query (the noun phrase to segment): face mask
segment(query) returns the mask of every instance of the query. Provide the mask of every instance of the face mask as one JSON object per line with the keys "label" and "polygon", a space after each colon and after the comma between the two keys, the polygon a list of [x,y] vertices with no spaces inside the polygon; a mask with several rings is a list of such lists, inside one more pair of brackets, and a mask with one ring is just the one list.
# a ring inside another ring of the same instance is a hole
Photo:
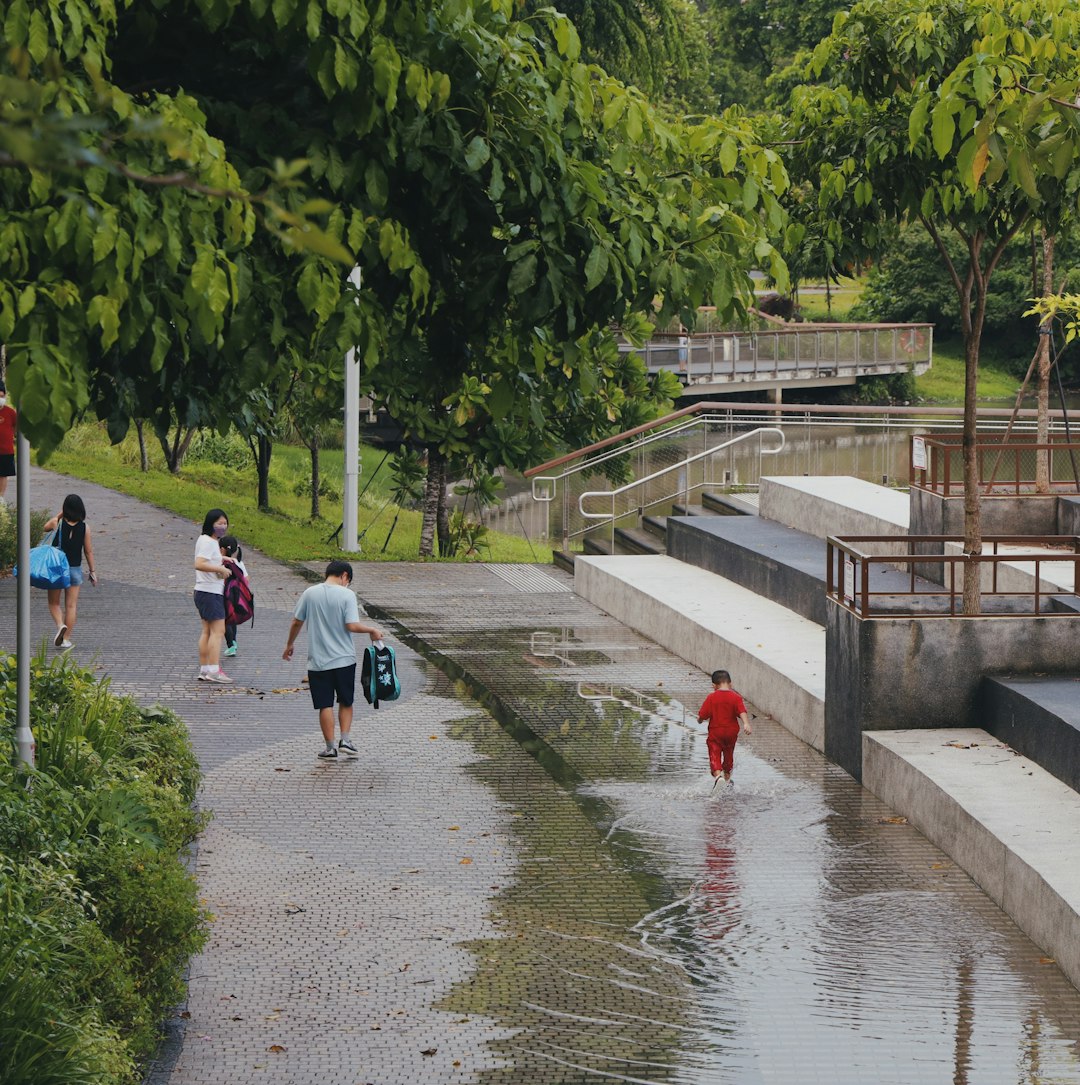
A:
{"label": "face mask", "polygon": [[228,529],[228,525],[214,525],[213,531],[215,537],[219,539],[223,537],[227,534]]}
{"label": "face mask", "polygon": [[0,395],[0,408],[1,408],[6,405],[6,397],[2,395]]}

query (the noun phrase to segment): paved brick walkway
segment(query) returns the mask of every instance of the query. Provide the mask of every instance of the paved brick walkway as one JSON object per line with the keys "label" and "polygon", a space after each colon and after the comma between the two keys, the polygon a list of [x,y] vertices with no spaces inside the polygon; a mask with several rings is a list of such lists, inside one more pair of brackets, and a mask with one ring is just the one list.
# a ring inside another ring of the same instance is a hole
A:
{"label": "paved brick walkway", "polygon": [[[594,1080],[723,1083],[1080,1081],[1080,996],[959,870],[853,781],[771,721],[761,719],[737,755],[738,793],[710,799],[702,738],[686,717],[703,696],[702,675],[574,596],[568,576],[548,569],[430,564],[359,566],[357,591],[397,638],[405,694],[399,702],[358,712],[359,760],[321,763],[315,716],[298,684],[304,666],[279,660],[290,612],[305,582],[299,574],[246,551],[258,605],[254,629],[241,628],[234,689],[207,689],[195,681],[197,623],[190,597],[196,525],[88,484],[33,471],[34,507],[56,507],[69,489],[83,494],[94,534],[102,585],[85,588],[74,654],[100,667],[121,691],[170,704],[186,718],[205,774],[201,803],[215,814],[195,859],[202,895],[214,917],[208,949],[192,964],[189,1002],[151,1078],[153,1085],[391,1085],[422,1082],[577,1083]],[[14,632],[14,584],[0,581],[4,636]],[[49,631],[44,597],[35,592],[34,636]]]}

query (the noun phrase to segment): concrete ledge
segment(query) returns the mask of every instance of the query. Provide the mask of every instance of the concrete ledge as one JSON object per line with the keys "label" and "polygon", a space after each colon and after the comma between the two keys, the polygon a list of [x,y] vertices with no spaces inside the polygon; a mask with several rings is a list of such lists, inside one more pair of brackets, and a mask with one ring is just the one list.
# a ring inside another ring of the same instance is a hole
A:
{"label": "concrete ledge", "polygon": [[821,538],[839,535],[908,535],[909,499],[907,494],[849,476],[761,477],[760,484],[760,516]]}
{"label": "concrete ledge", "polygon": [[825,630],[816,624],[725,579],[666,556],[579,556],[575,564],[575,590],[580,596],[707,673],[722,667],[732,672],[734,686],[755,705],[820,752],[824,747]]}
{"label": "concrete ledge", "polygon": [[966,871],[1030,938],[1052,955],[1069,981],[1080,988],[1080,795],[982,730],[973,728],[912,731],[880,731],[863,735],[864,785],[911,823]]}
{"label": "concrete ledge", "polygon": [[984,679],[978,691],[976,718],[995,738],[1033,760],[1053,776],[1080,793],[1080,675],[1060,675],[1056,676],[1011,676]]}
{"label": "concrete ledge", "polygon": [[669,556],[726,578],[765,598],[781,605],[822,626],[826,623],[825,588],[825,547],[821,539],[760,517],[719,517],[669,518],[667,530],[667,552]]}

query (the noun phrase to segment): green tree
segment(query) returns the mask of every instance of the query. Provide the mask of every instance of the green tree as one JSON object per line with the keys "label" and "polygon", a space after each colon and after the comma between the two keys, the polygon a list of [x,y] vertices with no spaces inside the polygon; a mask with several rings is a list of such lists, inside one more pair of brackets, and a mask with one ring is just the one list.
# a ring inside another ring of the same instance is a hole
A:
{"label": "green tree", "polygon": [[[793,137],[804,141],[806,175],[813,178],[824,206],[849,201],[870,211],[874,223],[919,221],[931,237],[957,294],[966,361],[964,437],[965,553],[982,552],[976,452],[976,378],[991,278],[1013,238],[1032,220],[1056,222],[1062,216],[1079,134],[1070,106],[1077,92],[1076,61],[1080,19],[1073,4],[1054,0],[1035,5],[1009,0],[865,0],[837,17],[833,33],[815,50],[813,74],[829,73],[830,85],[801,88],[792,98]],[[978,568],[973,564],[965,570],[964,613],[980,612]],[[945,239],[952,232],[962,241],[963,260],[955,262]]]}

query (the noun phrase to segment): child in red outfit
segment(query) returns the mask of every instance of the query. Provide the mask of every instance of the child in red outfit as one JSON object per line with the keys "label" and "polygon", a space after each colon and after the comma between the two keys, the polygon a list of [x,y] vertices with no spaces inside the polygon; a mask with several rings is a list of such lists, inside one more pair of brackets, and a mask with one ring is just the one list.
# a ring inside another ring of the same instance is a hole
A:
{"label": "child in red outfit", "polygon": [[710,675],[714,689],[701,706],[698,715],[698,722],[708,721],[708,736],[707,740],[712,776],[716,778],[723,774],[725,781],[730,781],[733,764],[733,751],[739,735],[741,723],[748,735],[752,734],[749,717],[742,697],[731,688],[731,676],[726,670],[717,670]]}

